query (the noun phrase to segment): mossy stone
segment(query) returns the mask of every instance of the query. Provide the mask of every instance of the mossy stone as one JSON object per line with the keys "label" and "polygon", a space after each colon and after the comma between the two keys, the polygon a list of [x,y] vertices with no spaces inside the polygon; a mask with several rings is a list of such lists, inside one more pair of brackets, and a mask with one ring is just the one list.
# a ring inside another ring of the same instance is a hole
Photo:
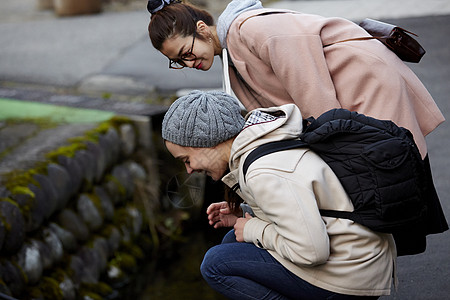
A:
{"label": "mossy stone", "polygon": [[0,243],[0,249],[2,253],[7,254],[12,254],[18,251],[22,247],[25,237],[25,221],[21,212],[17,204],[10,200],[2,199],[4,200],[0,200]]}
{"label": "mossy stone", "polygon": [[89,194],[81,194],[78,198],[76,202],[77,210],[78,214],[87,226],[89,227],[90,231],[96,231],[102,226],[103,222],[103,217],[99,210],[92,199]]}
{"label": "mossy stone", "polygon": [[2,274],[2,279],[5,284],[11,292],[12,296],[18,298],[22,295],[22,293],[25,289],[27,281],[26,275],[22,271],[18,265],[11,260],[4,258],[0,258],[0,274]]}
{"label": "mossy stone", "polygon": [[54,187],[57,194],[56,197],[57,201],[56,206],[56,210],[60,210],[66,206],[71,196],[71,179],[69,174],[67,170],[62,166],[54,163],[50,163],[47,167],[47,172],[48,176]]}
{"label": "mossy stone", "polygon": [[90,235],[90,231],[89,231],[88,227],[77,214],[73,211],[69,209],[64,209],[59,213],[57,217],[58,223],[61,227],[68,231],[72,233],[79,242],[83,242],[87,241]]}

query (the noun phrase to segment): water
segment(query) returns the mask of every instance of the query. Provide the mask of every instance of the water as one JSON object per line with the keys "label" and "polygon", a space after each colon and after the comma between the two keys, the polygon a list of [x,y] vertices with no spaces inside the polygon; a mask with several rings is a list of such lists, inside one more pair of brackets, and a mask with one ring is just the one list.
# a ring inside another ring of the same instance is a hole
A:
{"label": "water", "polygon": [[179,243],[177,248],[169,251],[163,258],[159,260],[155,270],[148,272],[144,285],[144,290],[139,294],[138,300],[151,300],[155,299],[162,300],[172,300],[176,299],[191,300],[221,300],[226,298],[217,293],[207,285],[200,273],[199,268],[205,252],[212,246],[218,243],[224,232],[220,231],[213,232],[207,229],[191,232],[187,237],[187,241],[183,243]]}

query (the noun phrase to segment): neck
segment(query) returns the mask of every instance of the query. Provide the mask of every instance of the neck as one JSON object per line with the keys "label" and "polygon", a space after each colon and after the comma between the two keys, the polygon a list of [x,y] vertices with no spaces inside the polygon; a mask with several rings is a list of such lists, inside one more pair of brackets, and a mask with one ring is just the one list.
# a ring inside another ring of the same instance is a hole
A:
{"label": "neck", "polygon": [[232,145],[235,139],[235,137],[221,143],[217,146],[221,154],[221,157],[228,162],[229,162],[230,158]]}
{"label": "neck", "polygon": [[216,26],[211,26],[210,28],[213,39],[214,55],[221,55],[222,51],[222,48],[220,44],[220,40],[219,40],[216,28]]}

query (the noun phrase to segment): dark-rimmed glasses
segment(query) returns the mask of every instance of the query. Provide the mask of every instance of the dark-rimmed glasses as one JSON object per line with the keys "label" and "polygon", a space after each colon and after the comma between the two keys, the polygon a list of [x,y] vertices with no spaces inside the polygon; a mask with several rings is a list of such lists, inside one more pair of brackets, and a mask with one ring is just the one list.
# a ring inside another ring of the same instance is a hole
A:
{"label": "dark-rimmed glasses", "polygon": [[170,59],[169,60],[169,68],[172,69],[182,69],[187,66],[185,62],[186,61],[192,61],[196,60],[196,55],[192,52],[193,50],[196,34],[196,33],[194,30],[193,37],[192,45],[190,49],[190,50],[181,55],[180,58],[174,60]]}

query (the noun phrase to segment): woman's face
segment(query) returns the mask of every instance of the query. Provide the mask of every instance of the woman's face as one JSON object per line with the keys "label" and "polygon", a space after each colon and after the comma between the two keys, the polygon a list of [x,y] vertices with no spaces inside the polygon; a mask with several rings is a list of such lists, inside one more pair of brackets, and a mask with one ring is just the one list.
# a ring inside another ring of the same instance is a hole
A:
{"label": "woman's face", "polygon": [[228,169],[228,158],[223,155],[217,147],[207,148],[184,147],[167,141],[165,143],[168,150],[175,158],[181,160],[184,164],[189,175],[194,172],[204,173],[216,181],[220,180],[224,176]]}
{"label": "woman's face", "polygon": [[171,60],[175,61],[179,60],[183,57],[189,57],[189,60],[182,60],[187,67],[205,71],[209,70],[213,64],[214,58],[214,46],[209,38],[205,41],[200,38],[198,33],[194,40],[194,35],[183,37],[177,35],[164,41],[160,52]]}

